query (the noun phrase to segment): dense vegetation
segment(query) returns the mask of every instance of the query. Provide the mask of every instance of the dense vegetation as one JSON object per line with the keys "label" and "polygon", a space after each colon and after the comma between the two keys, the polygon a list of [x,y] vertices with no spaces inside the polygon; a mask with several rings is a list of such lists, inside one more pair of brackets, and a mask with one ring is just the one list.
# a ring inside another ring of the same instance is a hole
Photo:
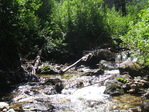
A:
{"label": "dense vegetation", "polygon": [[148,20],[149,6],[147,0],[121,0],[121,2],[118,0],[59,0],[0,0],[0,61],[0,69],[9,71],[17,69],[20,64],[20,58],[35,58],[39,50],[43,49],[43,59],[57,60],[63,62],[80,57],[85,50],[89,50],[106,45],[111,46],[117,46],[121,44],[116,40],[122,40],[123,42],[121,45],[130,49],[138,53],[140,63],[145,65],[149,65],[149,56],[148,52],[149,44],[149,25]]}

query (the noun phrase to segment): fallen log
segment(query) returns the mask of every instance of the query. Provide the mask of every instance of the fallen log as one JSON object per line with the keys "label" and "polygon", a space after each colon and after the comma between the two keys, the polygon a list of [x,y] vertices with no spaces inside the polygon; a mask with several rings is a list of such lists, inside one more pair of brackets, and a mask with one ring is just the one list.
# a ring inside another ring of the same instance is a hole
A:
{"label": "fallen log", "polygon": [[62,74],[69,70],[69,69],[73,67],[82,61],[86,61],[91,58],[94,54],[93,53],[89,53],[87,54],[78,60],[77,61],[66,68],[62,70],[60,70],[61,75]]}
{"label": "fallen log", "polygon": [[90,53],[88,53],[81,58],[71,65],[59,71],[61,72],[59,73],[63,73],[62,74],[69,70],[71,68],[75,66],[82,61],[87,61],[92,58],[95,57],[97,57],[93,59],[97,59],[97,63],[99,60],[103,60],[102,59],[110,61],[115,59],[115,53],[113,53],[108,49],[98,49],[93,51],[87,51]]}

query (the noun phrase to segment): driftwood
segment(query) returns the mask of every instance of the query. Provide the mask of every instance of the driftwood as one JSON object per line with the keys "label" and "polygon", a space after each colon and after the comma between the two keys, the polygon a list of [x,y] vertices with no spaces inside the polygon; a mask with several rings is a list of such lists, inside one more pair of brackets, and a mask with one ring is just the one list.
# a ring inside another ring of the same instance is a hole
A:
{"label": "driftwood", "polygon": [[101,56],[102,57],[106,58],[108,60],[113,60],[111,59],[115,58],[115,54],[110,51],[111,50],[105,49],[98,49],[93,51],[88,51],[88,54],[85,55],[81,58],[71,65],[64,69],[60,70],[60,73],[64,73],[69,70],[69,69],[73,67],[82,61],[87,61],[93,57],[94,56],[95,56],[99,57],[99,60]]}
{"label": "driftwood", "polygon": [[82,61],[86,61],[91,58],[94,54],[93,53],[89,53],[87,54],[78,60],[77,61],[66,68],[60,71],[60,73],[64,73],[69,70],[69,69],[73,67]]}
{"label": "driftwood", "polygon": [[36,70],[38,67],[41,61],[41,56],[42,50],[40,50],[34,61],[34,64],[32,70],[32,74],[35,75],[36,74]]}
{"label": "driftwood", "polygon": [[35,75],[36,73],[36,71],[41,61],[41,56],[42,50],[40,50],[37,55],[36,58],[32,61],[26,60],[28,61],[24,63],[26,64],[22,64],[21,66],[23,70],[24,71],[28,73],[29,74]]}

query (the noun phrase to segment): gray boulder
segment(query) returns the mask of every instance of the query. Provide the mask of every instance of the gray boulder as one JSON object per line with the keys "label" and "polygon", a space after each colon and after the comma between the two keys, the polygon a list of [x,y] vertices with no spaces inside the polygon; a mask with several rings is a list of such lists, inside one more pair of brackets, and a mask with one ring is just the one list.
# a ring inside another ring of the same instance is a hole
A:
{"label": "gray boulder", "polygon": [[123,74],[127,72],[130,76],[134,77],[140,75],[141,75],[141,69],[140,65],[137,64],[137,63],[130,61],[126,61],[122,63],[121,63],[118,68],[119,68],[120,72],[120,74]]}
{"label": "gray boulder", "polygon": [[114,96],[121,95],[125,93],[123,88],[122,87],[122,83],[117,81],[118,80],[110,80],[106,82],[105,83],[106,88],[104,92],[106,94],[110,94],[108,95]]}

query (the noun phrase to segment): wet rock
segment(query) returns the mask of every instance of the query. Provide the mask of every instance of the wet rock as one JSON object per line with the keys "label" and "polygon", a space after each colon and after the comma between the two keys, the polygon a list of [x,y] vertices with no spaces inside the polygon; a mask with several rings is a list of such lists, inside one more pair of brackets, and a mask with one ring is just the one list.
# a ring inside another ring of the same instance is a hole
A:
{"label": "wet rock", "polygon": [[48,112],[52,112],[54,110],[54,106],[50,104],[38,103],[27,103],[22,105],[22,110],[25,111],[35,111]]}
{"label": "wet rock", "polygon": [[15,112],[15,110],[11,108],[6,112]]}
{"label": "wet rock", "polygon": [[145,94],[142,95],[142,98],[147,99],[149,99],[149,89],[148,89]]}
{"label": "wet rock", "polygon": [[106,94],[108,94],[112,96],[115,96],[124,94],[124,89],[122,87],[122,83],[115,80],[110,80],[105,83],[106,88],[104,92]]}
{"label": "wet rock", "polygon": [[60,92],[64,89],[64,85],[60,82],[59,82],[55,84],[54,89],[55,89],[57,93],[62,93]]}
{"label": "wet rock", "polygon": [[44,84],[45,85],[54,85],[60,82],[61,83],[63,82],[58,78],[53,79],[49,78],[51,79],[47,79]]}
{"label": "wet rock", "polygon": [[0,112],[15,112],[13,108],[10,108],[9,104],[5,102],[0,102]]}
{"label": "wet rock", "polygon": [[141,112],[141,110],[136,108],[131,108],[130,107],[129,112]]}
{"label": "wet rock", "polygon": [[[21,81],[22,82],[39,82],[39,77],[35,75],[31,74],[24,73],[22,78]],[[20,73],[20,75],[21,75],[21,74]]]}
{"label": "wet rock", "polygon": [[148,86],[148,81],[146,81],[142,78],[144,77],[139,76],[132,78],[130,75],[130,78],[128,74],[126,75],[121,75],[121,77],[126,78],[127,82],[123,85],[123,88],[126,93],[128,92],[129,93],[137,94],[141,94],[145,92],[145,90]]}
{"label": "wet rock", "polygon": [[64,86],[62,82],[59,78],[54,78],[56,79],[49,79],[46,81],[45,81],[44,85],[53,85],[55,90],[57,93],[61,93],[62,89],[63,91]]}
{"label": "wet rock", "polygon": [[141,107],[142,112],[148,112],[149,110],[149,99],[147,99],[143,97],[141,97],[141,104],[142,102]]}
{"label": "wet rock", "polygon": [[90,68],[83,65],[79,65],[81,66],[77,67],[77,71],[79,72],[83,72],[88,73],[86,72],[91,72],[91,69]]}
{"label": "wet rock", "polygon": [[83,73],[81,76],[98,76],[104,73],[104,70],[100,69],[90,69],[90,71],[88,72]]}
{"label": "wet rock", "polygon": [[140,72],[141,68],[138,64],[131,61],[124,61],[126,62],[121,63],[118,68],[119,68],[120,72],[120,74],[124,74],[122,73],[129,72],[127,73],[133,77],[136,76],[141,75],[141,70]]}
{"label": "wet rock", "polygon": [[101,50],[97,50],[99,51],[94,54],[97,58],[101,60],[114,61],[116,56],[116,54],[107,49],[99,49]]}
{"label": "wet rock", "polygon": [[117,68],[117,66],[115,62],[113,61],[111,61],[101,60],[98,65],[98,66],[100,69],[104,69],[111,70]]}
{"label": "wet rock", "polygon": [[84,65],[89,66],[92,68],[97,68],[98,66],[97,65],[101,60],[114,61],[115,61],[116,54],[113,52],[112,52],[108,49],[98,49],[94,51],[92,51],[90,52],[94,54],[91,58],[91,59],[85,62],[82,62]]}
{"label": "wet rock", "polygon": [[77,83],[76,86],[78,88],[84,87],[84,83],[81,81]]}
{"label": "wet rock", "polygon": [[5,102],[0,102],[0,110],[5,109],[3,108],[9,109],[9,104]]}

